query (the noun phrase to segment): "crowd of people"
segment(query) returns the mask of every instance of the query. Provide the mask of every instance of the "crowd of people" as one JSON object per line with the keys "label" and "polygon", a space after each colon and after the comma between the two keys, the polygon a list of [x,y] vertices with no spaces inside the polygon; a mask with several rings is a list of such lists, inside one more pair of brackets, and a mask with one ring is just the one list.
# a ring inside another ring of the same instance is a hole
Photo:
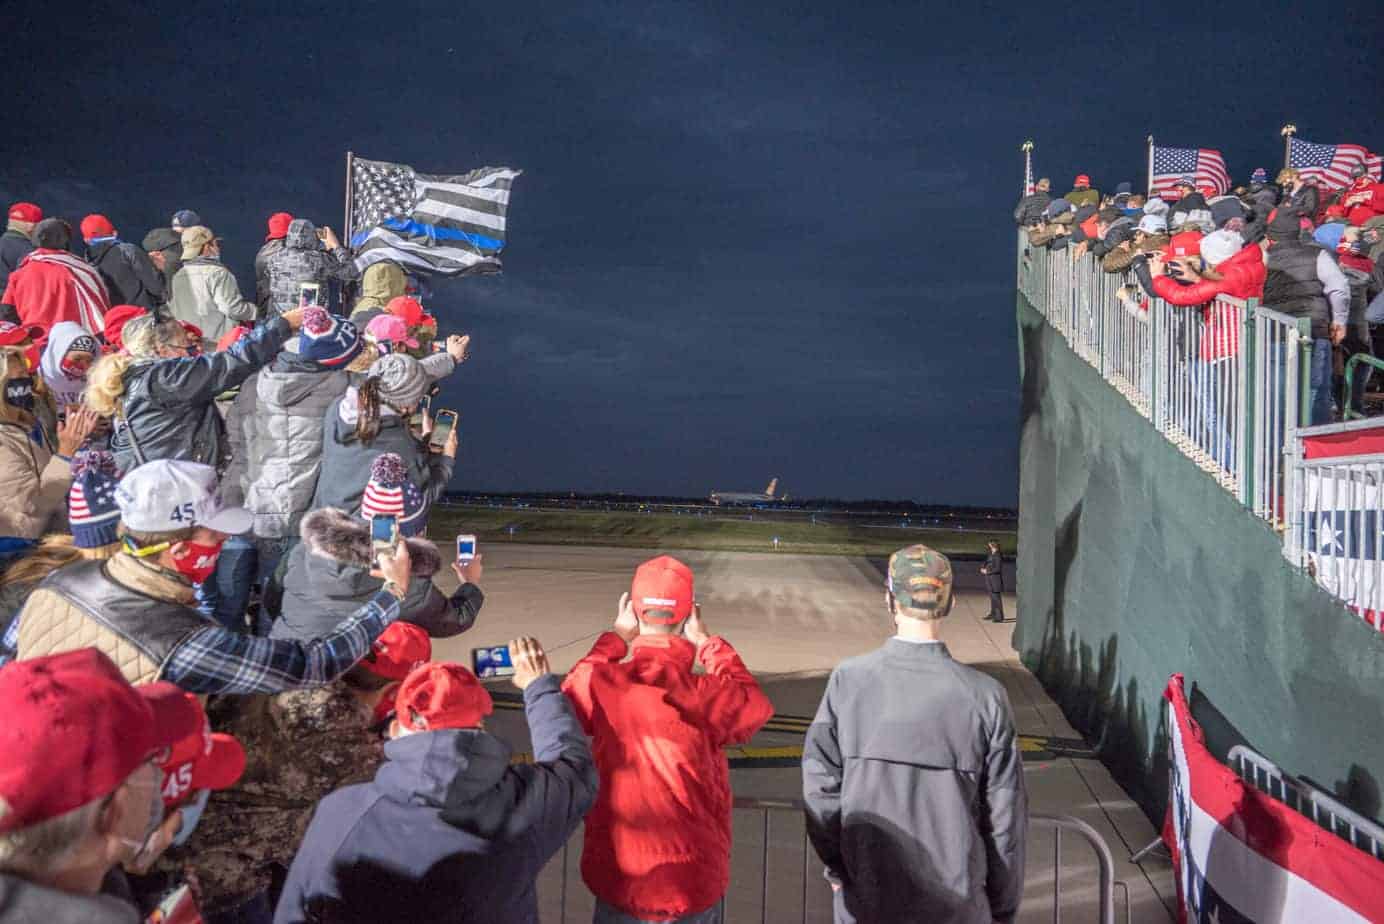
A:
{"label": "crowd of people", "polygon": [[[468,336],[441,336],[398,265],[375,263],[361,277],[334,232],[279,212],[255,261],[257,297],[243,297],[213,232],[189,209],[133,246],[100,214],[79,223],[86,258],[73,254],[70,226],[29,203],[14,204],[0,251],[4,279],[0,326],[0,475],[7,495],[0,514],[0,922],[202,920],[212,924],[423,920],[536,922],[538,873],[584,821],[582,872],[601,922],[718,922],[730,877],[732,795],[724,747],[750,740],[774,708],[732,645],[705,626],[689,566],[666,555],[640,565],[610,627],[564,678],[556,677],[538,640],[518,637],[508,647],[533,746],[532,763],[514,763],[509,745],[485,728],[493,697],[468,666],[433,660],[432,641],[472,629],[484,606],[482,557],[447,553],[427,536],[430,510],[453,474],[457,429],[442,437],[432,397],[468,355]],[[884,599],[898,632],[879,652],[840,665],[807,736],[803,772],[808,828],[834,892],[837,920],[1012,921],[1022,892],[1026,797],[1010,707],[999,684],[951,660],[936,628],[953,607],[951,564],[919,545],[891,558]],[[447,568],[458,582],[450,594],[436,580]],[[986,575],[1003,570],[994,546]]]}
{"label": "crowd of people", "polygon": [[1159,297],[1174,306],[1205,307],[1201,359],[1212,361],[1234,354],[1239,336],[1226,327],[1230,322],[1209,306],[1218,295],[1257,299],[1263,307],[1311,322],[1310,424],[1330,423],[1348,410],[1363,415],[1368,366],[1355,375],[1342,407],[1344,363],[1356,353],[1384,357],[1384,344],[1376,351],[1373,334],[1384,321],[1384,186],[1359,165],[1347,187],[1332,190],[1305,179],[1297,169],[1284,168],[1271,184],[1266,169],[1255,169],[1249,183],[1224,194],[1184,176],[1166,195],[1137,194],[1128,182],[1118,184],[1113,194],[1096,190],[1087,175],[1077,175],[1070,193],[1054,198],[1050,180],[1042,177],[1018,203],[1013,216],[1033,247],[1068,251],[1074,260],[1091,253],[1106,271],[1126,278],[1119,297],[1131,311],[1146,310],[1148,299]]}

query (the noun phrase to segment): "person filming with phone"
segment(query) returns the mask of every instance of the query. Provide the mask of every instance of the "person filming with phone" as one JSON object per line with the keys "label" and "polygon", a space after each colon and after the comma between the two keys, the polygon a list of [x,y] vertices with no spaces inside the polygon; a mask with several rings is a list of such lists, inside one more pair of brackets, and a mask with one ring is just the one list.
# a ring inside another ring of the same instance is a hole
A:
{"label": "person filming with phone", "polygon": [[[675,558],[663,556],[644,562],[635,572],[630,591],[621,596],[613,629],[601,634],[588,655],[575,665],[562,685],[585,731],[593,737],[601,784],[596,803],[587,819],[581,865],[583,880],[596,897],[596,924],[634,924],[645,921],[720,924],[719,903],[729,883],[732,796],[724,746],[747,742],[773,714],[772,704],[729,642],[708,632],[693,596],[693,571]],[[698,662],[706,672],[693,673]]]}
{"label": "person filming with phone", "polygon": [[383,764],[372,781],[338,790],[320,802],[289,871],[274,918],[276,924],[316,921],[362,922],[447,921],[463,924],[513,924],[538,921],[536,878],[547,862],[559,852],[595,799],[598,780],[591,749],[538,640],[520,637],[508,645],[514,667],[513,682],[522,692],[535,763],[511,765],[511,747],[485,729],[486,717],[494,710],[490,694],[466,667],[453,663],[429,663],[412,671],[399,687]]}

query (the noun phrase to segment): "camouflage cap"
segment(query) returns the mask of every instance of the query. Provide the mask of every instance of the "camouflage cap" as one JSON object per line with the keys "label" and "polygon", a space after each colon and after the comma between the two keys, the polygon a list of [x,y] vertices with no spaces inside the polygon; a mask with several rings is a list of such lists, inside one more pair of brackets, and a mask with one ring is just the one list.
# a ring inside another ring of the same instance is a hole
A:
{"label": "camouflage cap", "polygon": [[950,609],[953,573],[949,560],[942,554],[924,545],[913,545],[897,551],[890,557],[886,584],[900,607],[942,616]]}

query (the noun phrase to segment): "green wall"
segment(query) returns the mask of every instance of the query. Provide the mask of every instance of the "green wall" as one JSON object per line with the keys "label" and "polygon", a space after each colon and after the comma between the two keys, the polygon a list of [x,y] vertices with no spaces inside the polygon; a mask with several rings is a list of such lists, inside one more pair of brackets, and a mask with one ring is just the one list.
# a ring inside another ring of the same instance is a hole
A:
{"label": "green wall", "polygon": [[1211,748],[1221,759],[1234,743],[1245,742],[1290,772],[1312,780],[1372,817],[1380,818],[1380,786],[1384,779],[1384,639],[1285,562],[1277,536],[1163,438],[1019,296],[1017,309],[1022,382],[1020,515],[1018,564],[1019,612],[1014,645],[1075,726],[1097,745],[1104,761],[1157,824],[1166,802],[1166,739],[1161,726],[1161,694],[1171,673],[1185,673],[1194,715],[1205,729]]}

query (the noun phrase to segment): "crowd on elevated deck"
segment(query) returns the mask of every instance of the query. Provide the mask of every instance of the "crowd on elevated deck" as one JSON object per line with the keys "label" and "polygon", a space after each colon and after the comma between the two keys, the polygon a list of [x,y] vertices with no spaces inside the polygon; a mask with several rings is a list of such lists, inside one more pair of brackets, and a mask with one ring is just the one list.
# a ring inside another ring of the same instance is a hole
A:
{"label": "crowd on elevated deck", "polygon": [[[770,718],[774,707],[734,648],[704,623],[689,566],[665,555],[642,564],[588,653],[561,679],[536,638],[485,647],[487,665],[510,659],[533,749],[525,763],[486,725],[495,708],[486,667],[433,660],[433,640],[467,633],[482,620],[483,555],[429,538],[430,510],[453,473],[459,437],[433,398],[469,355],[468,335],[444,335],[401,265],[374,262],[363,272],[333,231],[281,212],[272,216],[255,263],[256,297],[243,296],[213,231],[189,209],[132,245],[103,214],[83,218],[78,242],[69,224],[23,202],[11,205],[0,257],[0,785],[0,922],[205,921],[209,924],[373,921],[537,922],[537,875],[585,822],[581,867],[599,922],[719,922],[731,872],[732,795],[725,747],[747,742]],[[882,625],[896,631],[880,650],[837,667],[806,738],[802,771],[807,826],[841,920],[1012,921],[1023,890],[1026,796],[1011,708],[999,682],[953,661],[936,633],[953,606],[951,564],[937,552],[915,545],[890,559]],[[999,622],[1003,563],[994,545],[985,572]]]}
{"label": "crowd on elevated deck", "polygon": [[[1311,424],[1331,423],[1345,412],[1339,400],[1345,363],[1352,355],[1384,356],[1384,341],[1376,352],[1375,333],[1384,323],[1384,186],[1359,165],[1345,188],[1328,189],[1304,178],[1297,169],[1283,168],[1272,183],[1263,167],[1253,171],[1249,183],[1222,194],[1187,175],[1162,196],[1137,193],[1129,182],[1118,183],[1113,193],[1101,193],[1086,174],[1076,176],[1071,192],[1054,198],[1048,178],[1039,179],[1018,204],[1013,215],[1031,247],[1066,252],[1074,261],[1089,256],[1128,283],[1119,290],[1121,300],[1133,311],[1147,310],[1147,299],[1159,298],[1176,307],[1205,307],[1206,342],[1224,346],[1235,338],[1218,335],[1217,326],[1228,322],[1212,305],[1219,295],[1256,299],[1260,305],[1289,316],[1311,320]],[[1348,407],[1357,414],[1364,413],[1368,366],[1354,376]]]}

